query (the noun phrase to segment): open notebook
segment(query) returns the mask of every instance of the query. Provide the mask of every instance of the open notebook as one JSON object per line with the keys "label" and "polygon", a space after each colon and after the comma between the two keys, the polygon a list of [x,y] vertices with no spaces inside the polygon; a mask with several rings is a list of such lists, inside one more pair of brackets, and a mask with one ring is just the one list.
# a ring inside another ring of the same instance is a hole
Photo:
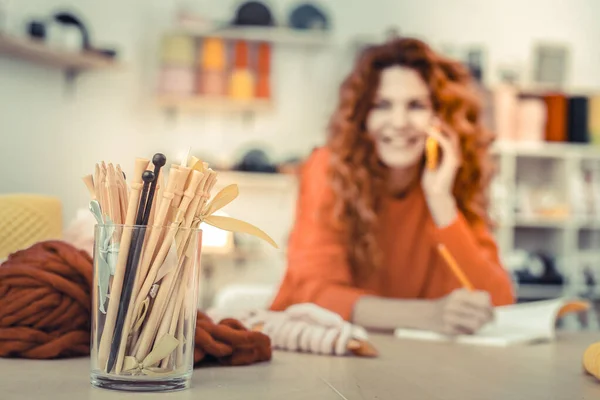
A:
{"label": "open notebook", "polygon": [[455,342],[467,344],[494,346],[506,346],[543,341],[553,340],[555,336],[555,322],[567,313],[586,311],[589,307],[589,303],[582,301],[571,301],[564,299],[550,300],[496,307],[496,317],[495,321],[486,326],[474,335],[467,335],[449,336],[428,331],[408,329],[396,329],[395,337],[422,340]]}

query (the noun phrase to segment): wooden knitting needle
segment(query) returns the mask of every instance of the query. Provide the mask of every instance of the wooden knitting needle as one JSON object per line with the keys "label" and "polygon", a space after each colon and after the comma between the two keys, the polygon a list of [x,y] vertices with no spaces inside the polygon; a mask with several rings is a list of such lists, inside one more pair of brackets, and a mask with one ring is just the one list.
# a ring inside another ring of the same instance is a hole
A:
{"label": "wooden knitting needle", "polygon": [[[190,314],[188,314],[188,318],[190,318],[186,324],[185,322],[186,316],[186,307],[181,307],[177,327],[176,337],[179,342],[175,361],[177,365],[181,365],[184,361],[184,346],[186,346],[187,338],[191,338],[195,333],[195,324],[190,323],[191,319],[191,313],[196,313],[196,308],[192,308],[191,310],[187,310]],[[197,294],[197,289],[191,289],[196,291]],[[195,301],[194,304],[198,304]],[[196,296],[193,298],[196,299]]]}
{"label": "wooden knitting needle", "polygon": [[87,175],[82,178],[84,183],[90,194],[92,200],[96,200],[97,198],[92,175]]}
{"label": "wooden knitting needle", "polygon": [[111,212],[109,200],[110,196],[108,189],[107,180],[107,169],[106,164],[102,160],[100,168],[100,185],[102,189],[103,199],[104,204],[103,205],[103,209],[105,214],[114,222],[114,216]]}
{"label": "wooden knitting needle", "polygon": [[[197,300],[198,288],[195,284],[196,278],[195,280],[194,271],[199,274],[200,267],[194,270],[193,265],[190,261],[184,268],[187,273],[182,284],[182,291],[184,286],[186,291],[180,303],[178,315],[174,316],[177,322],[174,333],[179,341],[179,344],[175,361],[179,364],[183,362],[183,351],[186,341],[186,337],[191,337],[195,332],[195,325],[191,323],[192,317],[196,312],[198,304]],[[193,327],[194,333],[190,333],[190,327]],[[173,325],[168,333],[173,333]],[[187,325],[188,333],[184,332]],[[192,296],[191,300],[186,296]],[[199,246],[198,253],[201,251]],[[187,324],[185,323],[187,319]]]}
{"label": "wooden knitting needle", "polygon": [[[189,269],[192,264],[188,258],[181,269],[179,277],[175,281],[179,282],[179,286],[175,288],[173,295],[169,300],[168,307],[159,327],[157,335],[157,339],[159,339],[167,333],[175,336],[181,308],[184,303],[185,296],[188,292]],[[168,365],[170,355],[162,359],[160,366],[164,368]]]}
{"label": "wooden knitting needle", "polygon": [[[152,220],[153,222],[154,220],[158,214],[158,210],[160,209],[160,205],[163,198],[163,191],[165,187],[164,173],[164,169],[160,171],[158,178],[157,191],[158,189],[158,196],[155,201],[154,210],[154,216]],[[151,224],[154,225],[154,222]]]}
{"label": "wooden knitting needle", "polygon": [[218,180],[217,177],[217,173],[211,169],[209,167],[208,171],[210,176],[209,176],[206,189],[205,190],[204,195],[197,211],[197,212],[198,217],[203,210],[204,212],[204,209],[210,197],[212,191]]}
{"label": "wooden knitting needle", "polygon": [[95,168],[94,177],[93,181],[98,202],[100,206],[103,216],[107,213],[105,201],[104,190],[102,186],[100,165],[96,163]]}
{"label": "wooden knitting needle", "polygon": [[98,192],[98,187],[100,180],[99,168],[99,164],[95,164],[93,176],[93,181],[95,186],[95,190],[97,194],[97,197],[99,200],[100,196]]}
{"label": "wooden knitting needle", "polygon": [[[176,233],[179,227],[179,222],[177,217],[174,222],[172,222],[166,234],[163,242],[142,285],[137,294],[137,299],[136,297],[134,315],[136,315],[144,301],[147,297],[152,287],[156,282],[156,278],[159,271],[164,265],[164,262],[173,242]],[[176,265],[173,269],[174,270],[178,269]]]}
{"label": "wooden knitting needle", "polygon": [[194,203],[197,208],[199,190],[198,189],[200,185],[204,179],[204,174],[196,170],[192,170],[188,176],[187,180],[181,201],[178,208],[179,210],[184,212],[184,215],[188,215],[188,210],[192,209],[191,212],[195,211]]}
{"label": "wooden knitting needle", "polygon": [[[200,199],[197,203],[197,205],[193,215],[195,218],[199,217],[208,200],[210,193],[216,182],[217,173],[208,168],[207,173],[200,184],[204,185],[203,189],[200,195]],[[189,238],[192,232],[188,229],[186,230],[180,231],[180,235],[177,240],[178,246],[178,257],[185,253],[187,248],[189,244]],[[197,228],[198,224],[193,227]],[[193,222],[194,218],[190,218]]]}
{"label": "wooden knitting needle", "polygon": [[[201,198],[196,209],[195,214],[195,218],[200,217],[210,197],[210,194],[217,181],[217,173],[211,169],[207,169],[207,173],[208,175],[205,182],[204,189],[201,195]],[[189,244],[189,236],[191,233],[190,229],[183,232],[178,245],[178,254],[180,255],[186,252],[186,249]],[[199,226],[195,226],[196,229]]]}
{"label": "wooden knitting needle", "polygon": [[184,229],[182,229],[177,232],[176,241],[178,248],[177,248],[179,258],[183,253],[183,246],[188,233],[189,233],[189,229],[192,225],[195,216],[196,216],[198,207],[201,201],[203,192],[210,174],[205,174],[200,172],[202,175],[200,182],[197,186],[195,194],[191,202],[186,211],[183,224],[182,223]]}
{"label": "wooden knitting needle", "polygon": [[[139,262],[146,229],[147,220],[144,220],[144,214],[149,188],[150,184],[155,180],[155,174],[151,171],[145,171],[142,175],[142,179],[144,183],[136,218],[137,229],[134,230],[130,247],[126,270],[124,275],[122,296],[119,300],[119,304],[116,324],[107,365],[107,371],[110,372],[115,366],[121,342],[125,320],[131,299],[132,292],[134,287],[137,268]],[[120,364],[115,372],[120,373]]]}
{"label": "wooden knitting needle", "polygon": [[117,182],[118,186],[120,202],[121,216],[124,224],[127,212],[128,200],[128,192],[126,180],[125,175],[122,170],[120,165],[117,163],[116,168]]}
{"label": "wooden knitting needle", "polygon": [[[132,235],[133,230],[129,227],[123,229],[115,272],[111,289],[111,298],[109,303],[103,330],[98,350],[98,358],[99,366],[107,372],[106,367],[115,326],[118,309],[119,300],[121,293]],[[137,158],[135,161],[134,172],[131,187],[131,191],[125,223],[125,225],[130,226],[135,224],[139,200],[141,195],[141,191],[143,186],[142,175],[150,161],[142,158]]]}
{"label": "wooden knitting needle", "polygon": [[118,224],[122,224],[123,222],[121,215],[120,193],[117,182],[116,172],[113,165],[109,163],[108,165],[106,182],[108,191],[108,200],[109,208],[113,223]]}
{"label": "wooden knitting needle", "polygon": [[156,336],[159,323],[163,317],[166,309],[168,300],[172,295],[174,286],[175,278],[179,275],[184,259],[182,259],[178,264],[177,270],[170,273],[163,279],[159,288],[152,308],[146,318],[146,323],[145,323],[138,341],[137,348],[135,352],[135,358],[141,360],[145,358],[151,350],[152,344]]}
{"label": "wooden knitting needle", "polygon": [[[166,226],[166,218],[170,208],[172,200],[174,196],[174,191],[181,178],[180,170],[171,168],[169,174],[169,178],[167,186],[163,193],[163,199],[161,200],[159,212],[155,218],[154,225],[155,229],[151,230],[147,245],[148,249],[159,249],[160,245],[161,227]],[[135,305],[137,310],[148,294],[150,287],[145,288],[146,292],[142,294],[139,290],[143,285],[149,272],[153,256],[153,251],[145,252],[136,281],[136,300]]]}
{"label": "wooden knitting needle", "polygon": [[[182,268],[181,277],[177,280],[181,283],[175,289],[174,296],[171,296],[169,307],[164,317],[158,332],[157,338],[161,338],[166,333],[177,337],[180,342],[179,348],[182,352],[184,339],[183,324],[185,316],[186,305],[186,301],[191,301],[186,297],[191,295],[195,298],[192,294],[198,289],[191,284],[196,281],[192,275],[193,263],[190,261],[198,256],[194,254],[189,254],[185,256],[185,261]],[[171,356],[167,356],[161,363],[161,367],[166,367]],[[171,309],[171,303],[174,303],[173,307]],[[177,361],[177,357],[174,361]]]}
{"label": "wooden knitting needle", "polygon": [[179,169],[181,176],[180,180],[177,187],[176,186],[174,197],[172,202],[172,206],[178,208],[182,199],[184,193],[185,185],[192,170],[193,169],[183,166],[179,166],[178,170]]}

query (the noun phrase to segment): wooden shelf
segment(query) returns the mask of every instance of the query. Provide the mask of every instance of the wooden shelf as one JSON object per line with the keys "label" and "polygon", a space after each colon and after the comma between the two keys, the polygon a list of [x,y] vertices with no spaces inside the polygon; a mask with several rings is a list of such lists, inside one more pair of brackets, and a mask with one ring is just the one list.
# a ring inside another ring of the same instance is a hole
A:
{"label": "wooden shelf", "polygon": [[528,217],[519,215],[515,215],[515,221],[514,226],[518,228],[546,228],[565,229],[574,226],[572,222],[571,223],[569,219],[563,218],[537,217]]}
{"label": "wooden shelf", "polygon": [[550,299],[560,297],[564,294],[564,289],[563,285],[532,284],[519,284],[517,287],[517,297],[521,300],[529,300],[546,299]]}
{"label": "wooden shelf", "polygon": [[41,42],[29,39],[10,36],[4,34],[0,34],[0,55],[5,55],[24,60],[41,65],[68,70],[86,70],[110,68],[116,66],[116,62],[113,59],[96,54],[81,52],[82,53],[71,52],[50,47]]}
{"label": "wooden shelf", "polygon": [[590,144],[571,143],[537,142],[524,142],[496,141],[491,148],[491,153],[497,155],[506,154],[510,154],[521,157],[540,158],[546,158],[563,159],[570,157],[593,160],[600,159],[600,147]]}
{"label": "wooden shelf", "polygon": [[595,219],[591,219],[588,221],[583,221],[578,223],[578,228],[581,230],[600,230],[600,221],[594,220]]}
{"label": "wooden shelf", "polygon": [[331,34],[326,31],[306,31],[281,27],[233,27],[210,29],[199,29],[192,26],[187,27],[183,26],[175,30],[176,33],[186,34],[198,37],[218,37],[223,39],[268,42],[277,44],[298,45],[313,47],[323,47],[331,44]]}
{"label": "wooden shelf", "polygon": [[517,85],[518,91],[522,94],[536,96],[543,96],[552,93],[560,93],[573,96],[587,96],[596,95],[600,92],[600,88],[590,87],[576,87],[572,86],[562,87],[557,87],[553,85],[535,84],[530,84],[526,85]]}
{"label": "wooden shelf", "polygon": [[273,110],[273,103],[269,100],[256,99],[254,100],[237,100],[225,98],[215,97],[189,96],[189,97],[174,95],[159,95],[157,101],[160,107],[167,109],[171,109],[181,111],[212,111],[235,112],[263,112]]}

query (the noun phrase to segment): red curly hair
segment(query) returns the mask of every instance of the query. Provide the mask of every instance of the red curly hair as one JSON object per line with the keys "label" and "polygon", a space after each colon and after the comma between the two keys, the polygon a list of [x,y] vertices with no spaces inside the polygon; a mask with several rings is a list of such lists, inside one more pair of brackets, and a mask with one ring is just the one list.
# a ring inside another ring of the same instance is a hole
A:
{"label": "red curly hair", "polygon": [[335,200],[332,208],[335,226],[339,228],[347,241],[348,257],[355,279],[366,278],[380,266],[381,256],[377,240],[378,215],[384,196],[390,191],[387,184],[388,170],[379,159],[374,142],[365,127],[379,83],[381,71],[390,66],[403,66],[416,70],[429,87],[435,113],[449,125],[459,137],[462,159],[453,190],[459,209],[470,223],[488,222],[486,190],[491,176],[492,165],[488,157],[488,149],[493,140],[492,135],[484,129],[480,120],[481,108],[477,94],[471,85],[472,79],[467,69],[461,64],[437,54],[422,41],[410,38],[398,38],[381,45],[369,47],[360,55],[353,70],[341,85],[338,107],[330,122],[328,146],[332,155],[329,168],[330,178]]}

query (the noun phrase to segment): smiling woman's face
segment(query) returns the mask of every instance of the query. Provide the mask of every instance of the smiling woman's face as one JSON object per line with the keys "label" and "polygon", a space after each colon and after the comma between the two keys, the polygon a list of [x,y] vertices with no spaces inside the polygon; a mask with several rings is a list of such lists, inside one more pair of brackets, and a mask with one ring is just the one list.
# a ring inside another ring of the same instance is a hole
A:
{"label": "smiling woman's face", "polygon": [[424,152],[426,137],[425,133],[433,118],[433,110],[430,91],[426,84],[417,71],[406,67],[394,66],[384,69],[381,73],[379,87],[376,93],[372,108],[366,120],[366,128],[375,140],[379,157],[384,164],[391,168],[404,168],[412,166],[420,161]]}

